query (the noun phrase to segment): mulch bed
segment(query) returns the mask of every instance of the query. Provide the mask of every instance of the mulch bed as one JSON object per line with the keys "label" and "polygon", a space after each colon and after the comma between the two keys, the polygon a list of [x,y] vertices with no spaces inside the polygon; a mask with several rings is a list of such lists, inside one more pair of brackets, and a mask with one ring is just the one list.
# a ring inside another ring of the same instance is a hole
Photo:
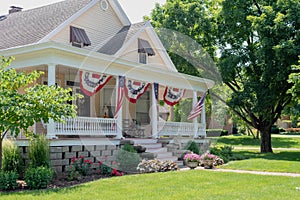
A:
{"label": "mulch bed", "polygon": [[[48,186],[46,189],[58,189],[62,188],[75,186],[80,184],[97,180],[105,178],[109,178],[113,176],[111,176],[98,174],[94,173],[86,176],[81,176],[83,177],[79,180],[68,181],[68,176],[67,174],[63,174],[58,177],[54,177],[52,181]],[[4,191],[0,189],[0,192],[14,192],[27,191],[31,190],[26,186],[26,184],[24,180],[18,180],[17,183],[18,183],[18,187],[14,190],[8,191]]]}

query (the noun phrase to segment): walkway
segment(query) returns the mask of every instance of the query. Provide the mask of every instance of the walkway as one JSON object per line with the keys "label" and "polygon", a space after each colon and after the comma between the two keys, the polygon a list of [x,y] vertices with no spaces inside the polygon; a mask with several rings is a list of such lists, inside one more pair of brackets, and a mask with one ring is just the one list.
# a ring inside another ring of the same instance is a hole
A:
{"label": "walkway", "polygon": [[[224,169],[212,169],[212,171],[222,172],[226,172],[241,173],[255,174],[260,175],[278,176],[297,177],[300,177],[300,174],[298,173],[293,173],[277,172],[273,172],[257,171],[241,170]],[[197,167],[196,170],[204,170],[208,171],[211,169],[205,169],[202,167]],[[189,168],[185,167],[186,168],[182,168],[179,170],[190,170]]]}

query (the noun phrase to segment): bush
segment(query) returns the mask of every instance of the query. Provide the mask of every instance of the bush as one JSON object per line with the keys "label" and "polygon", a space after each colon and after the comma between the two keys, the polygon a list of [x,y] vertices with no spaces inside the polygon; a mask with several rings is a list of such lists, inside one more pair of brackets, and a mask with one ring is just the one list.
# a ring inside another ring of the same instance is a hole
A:
{"label": "bush", "polygon": [[15,142],[10,140],[4,140],[3,146],[2,157],[2,170],[5,172],[14,171],[20,174],[22,173],[23,167],[23,163],[19,149]]}
{"label": "bush", "polygon": [[111,174],[113,170],[112,168],[103,163],[99,161],[98,164],[98,169],[100,174],[105,175],[111,175]]}
{"label": "bush", "polygon": [[80,158],[73,157],[71,162],[72,162],[71,164],[70,173],[77,172],[81,175],[85,176],[88,175],[91,169],[91,164],[92,166],[93,162],[87,159],[83,159],[85,158],[82,156],[78,157]]}
{"label": "bush", "polygon": [[0,188],[3,190],[12,190],[16,188],[17,186],[17,182],[18,176],[17,172],[13,171],[3,171],[1,172],[0,173]]}
{"label": "bush", "polygon": [[138,165],[137,170],[141,173],[147,173],[160,172],[173,171],[178,170],[178,164],[172,161],[162,161],[155,159],[153,160],[142,160]]}
{"label": "bush", "polygon": [[125,144],[123,148],[118,151],[116,156],[117,162],[118,164],[119,162],[119,170],[123,171],[124,172],[136,172],[137,165],[139,164],[140,160],[140,158],[133,146],[129,144]]}
{"label": "bush", "polygon": [[29,149],[29,153],[30,167],[34,168],[37,167],[43,166],[46,167],[50,167],[50,151],[49,142],[44,135],[42,135],[37,138],[31,141],[30,144]]}
{"label": "bush", "polygon": [[200,152],[199,148],[195,141],[189,141],[185,149],[187,150],[191,150],[190,151],[196,154],[199,154]]}
{"label": "bush", "polygon": [[233,154],[232,155],[232,151],[233,147],[231,146],[227,146],[228,145],[224,146],[217,146],[213,147],[210,149],[210,153],[215,155],[223,159],[225,163],[229,162],[230,161]]}
{"label": "bush", "polygon": [[53,177],[53,173],[52,169],[48,167],[44,167],[40,166],[41,167],[34,168],[30,168],[26,170],[25,177],[25,181],[27,185],[30,189],[41,189],[46,188],[51,181]]}
{"label": "bush", "polygon": [[228,131],[226,130],[222,130],[220,137],[221,136],[227,136],[228,135]]}
{"label": "bush", "polygon": [[271,133],[274,134],[279,134],[280,132],[279,127],[276,125],[272,125],[271,129]]}

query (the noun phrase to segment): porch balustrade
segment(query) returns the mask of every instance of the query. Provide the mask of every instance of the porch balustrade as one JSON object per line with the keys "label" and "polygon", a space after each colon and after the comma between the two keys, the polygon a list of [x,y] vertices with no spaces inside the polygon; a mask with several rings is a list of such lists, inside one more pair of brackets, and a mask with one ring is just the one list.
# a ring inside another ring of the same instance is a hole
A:
{"label": "porch balustrade", "polygon": [[158,136],[196,136],[194,137],[202,136],[206,136],[206,125],[201,123],[196,124],[192,123],[182,122],[158,122]]}
{"label": "porch balustrade", "polygon": [[81,117],[78,117],[74,118],[67,118],[65,123],[56,122],[56,126],[55,131],[56,135],[91,135],[95,136],[100,135],[98,136],[104,135],[102,136],[111,135],[117,135],[117,123],[116,119],[106,118],[101,118]]}

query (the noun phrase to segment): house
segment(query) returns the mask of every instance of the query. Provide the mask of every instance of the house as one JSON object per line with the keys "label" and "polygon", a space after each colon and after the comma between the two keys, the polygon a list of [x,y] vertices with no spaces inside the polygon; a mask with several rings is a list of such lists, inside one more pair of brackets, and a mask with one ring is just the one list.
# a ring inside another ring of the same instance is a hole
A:
{"label": "house", "polygon": [[205,135],[205,112],[202,112],[201,123],[194,120],[190,123],[176,122],[159,120],[157,102],[164,99],[169,105],[173,105],[182,98],[192,98],[195,105],[198,96],[200,96],[214,85],[213,81],[180,73],[176,69],[155,31],[149,22],[131,23],[117,0],[68,0],[33,9],[23,11],[22,8],[12,6],[8,15],[0,16],[0,55],[16,57],[10,66],[23,71],[39,70],[45,73],[37,82],[41,84],[56,85],[72,88],[72,93],[84,94],[84,98],[74,102],[67,102],[78,105],[77,115],[76,119],[66,119],[66,123],[59,123],[52,121],[48,124],[37,122],[33,128],[36,133],[45,132],[48,138],[58,139],[75,136],[102,136],[118,140],[127,135],[136,137],[155,138],[166,135],[179,135],[184,134],[196,137]]}

